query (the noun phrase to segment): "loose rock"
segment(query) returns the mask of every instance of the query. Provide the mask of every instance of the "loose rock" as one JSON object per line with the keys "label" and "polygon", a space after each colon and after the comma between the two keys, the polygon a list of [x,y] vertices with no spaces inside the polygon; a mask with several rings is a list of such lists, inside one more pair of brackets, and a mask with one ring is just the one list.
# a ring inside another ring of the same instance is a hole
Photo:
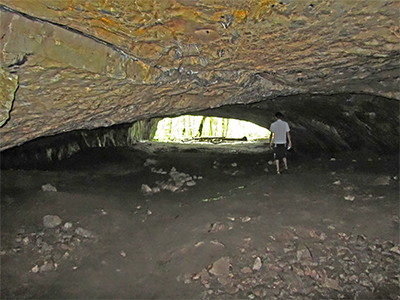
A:
{"label": "loose rock", "polygon": [[39,271],[42,273],[43,272],[48,272],[54,270],[55,267],[53,263],[51,262],[46,262],[41,266]]}
{"label": "loose rock", "polygon": [[[175,167],[172,167],[168,175],[171,177],[166,181],[157,182],[157,186],[153,187],[153,188],[146,184],[142,184],[141,189],[142,193],[146,195],[150,195],[161,192],[161,190],[168,190],[172,192],[182,192],[186,190],[186,187],[190,187],[196,185],[194,178],[201,179],[203,178],[200,176],[195,176],[193,177],[187,174],[177,171]],[[152,171],[156,173],[167,174],[164,170],[157,170],[153,168]]]}
{"label": "loose rock", "polygon": [[80,236],[86,238],[95,238],[95,234],[90,231],[80,227],[79,227],[75,229],[75,233]]}
{"label": "loose rock", "polygon": [[149,195],[153,193],[153,192],[152,188],[145,184],[142,184],[141,189],[142,193],[146,195]]}
{"label": "loose rock", "polygon": [[247,223],[247,222],[251,221],[251,217],[247,216],[243,217],[242,216],[241,220],[243,223]]}
{"label": "loose rock", "polygon": [[390,249],[389,251],[397,254],[400,255],[400,247],[399,246],[395,246],[391,248]]}
{"label": "loose rock", "polygon": [[148,160],[147,158],[144,164],[144,166],[150,166],[155,165],[157,164],[157,160],[148,158]]}
{"label": "loose rock", "polygon": [[389,176],[381,176],[377,178],[376,178],[373,183],[373,185],[379,186],[382,185],[389,185],[390,183],[391,177]]}
{"label": "loose rock", "polygon": [[351,201],[351,202],[355,200],[355,196],[351,195],[346,195],[344,198],[345,200],[350,201]]}
{"label": "loose rock", "polygon": [[46,184],[41,186],[42,190],[42,191],[49,192],[57,192],[57,188],[50,184]]}
{"label": "loose rock", "polygon": [[254,262],[252,269],[256,271],[259,271],[261,269],[262,265],[262,261],[260,257],[257,257]]}
{"label": "loose rock", "polygon": [[72,228],[73,224],[71,222],[67,222],[63,225],[63,229],[67,231],[68,230]]}
{"label": "loose rock", "polygon": [[298,250],[297,251],[297,260],[301,261],[308,260],[312,260],[312,255],[308,248],[304,247]]}
{"label": "loose rock", "polygon": [[39,271],[40,270],[38,265],[36,265],[30,270],[34,273],[38,273]]}
{"label": "loose rock", "polygon": [[44,227],[49,228],[54,228],[58,226],[62,223],[62,219],[59,216],[55,215],[47,215],[43,217],[43,223]]}
{"label": "loose rock", "polygon": [[230,258],[228,257],[223,257],[213,263],[212,267],[209,271],[210,274],[217,276],[228,276],[230,267]]}
{"label": "loose rock", "polygon": [[339,290],[341,289],[339,285],[339,282],[336,280],[328,278],[326,278],[323,283],[323,287],[324,287],[332,289]]}

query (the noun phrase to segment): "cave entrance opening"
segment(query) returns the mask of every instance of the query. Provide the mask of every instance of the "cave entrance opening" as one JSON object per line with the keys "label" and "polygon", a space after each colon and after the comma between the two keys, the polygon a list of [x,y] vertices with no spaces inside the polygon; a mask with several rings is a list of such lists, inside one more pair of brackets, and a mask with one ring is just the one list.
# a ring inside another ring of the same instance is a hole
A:
{"label": "cave entrance opening", "polygon": [[211,143],[215,144],[226,143],[264,141],[268,140],[271,132],[267,129],[251,122],[235,119],[209,116],[187,115],[171,118],[164,118],[158,122],[156,131],[153,140],[158,142],[187,143]]}

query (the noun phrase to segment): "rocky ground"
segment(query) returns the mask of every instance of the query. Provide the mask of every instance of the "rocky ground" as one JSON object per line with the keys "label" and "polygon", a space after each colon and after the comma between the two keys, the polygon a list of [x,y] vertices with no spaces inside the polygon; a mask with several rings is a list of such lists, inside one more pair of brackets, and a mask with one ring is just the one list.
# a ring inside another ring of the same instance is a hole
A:
{"label": "rocky ground", "polygon": [[400,299],[399,275],[400,250],[399,246],[398,157],[362,153],[350,153],[313,158],[291,153],[289,174],[275,175],[271,155],[263,144],[203,145],[199,148],[189,145],[138,144],[134,148],[98,149],[79,153],[67,160],[24,170],[1,170],[1,298],[73,298],[266,299]]}

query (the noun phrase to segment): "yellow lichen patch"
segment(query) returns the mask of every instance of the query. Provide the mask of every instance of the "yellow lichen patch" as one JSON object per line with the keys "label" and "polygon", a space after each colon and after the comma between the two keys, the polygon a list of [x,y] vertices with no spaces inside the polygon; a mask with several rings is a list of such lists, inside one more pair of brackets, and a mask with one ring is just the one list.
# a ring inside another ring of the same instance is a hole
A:
{"label": "yellow lichen patch", "polygon": [[278,0],[253,0],[252,2],[250,15],[251,13],[251,18],[256,21],[261,21],[265,20],[265,18],[275,11],[276,12],[281,12],[285,10],[285,5]]}
{"label": "yellow lichen patch", "polygon": [[236,10],[232,12],[234,13],[233,14],[235,18],[235,20],[236,20],[240,22],[242,22],[246,20],[248,15],[248,11],[244,10]]}

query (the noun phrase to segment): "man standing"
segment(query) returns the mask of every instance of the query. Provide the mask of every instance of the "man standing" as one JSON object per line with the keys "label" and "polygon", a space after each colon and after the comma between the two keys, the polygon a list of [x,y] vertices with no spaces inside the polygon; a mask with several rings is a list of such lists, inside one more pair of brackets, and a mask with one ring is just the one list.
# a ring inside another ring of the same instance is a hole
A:
{"label": "man standing", "polygon": [[[275,162],[277,171],[277,174],[280,174],[280,160],[283,160],[285,171],[288,171],[287,158],[287,149],[291,149],[292,145],[290,133],[290,129],[288,123],[282,120],[284,114],[277,112],[274,116],[278,119],[271,124],[270,128],[271,134],[270,142],[270,146],[274,151]],[[288,141],[288,147],[286,145]]]}

